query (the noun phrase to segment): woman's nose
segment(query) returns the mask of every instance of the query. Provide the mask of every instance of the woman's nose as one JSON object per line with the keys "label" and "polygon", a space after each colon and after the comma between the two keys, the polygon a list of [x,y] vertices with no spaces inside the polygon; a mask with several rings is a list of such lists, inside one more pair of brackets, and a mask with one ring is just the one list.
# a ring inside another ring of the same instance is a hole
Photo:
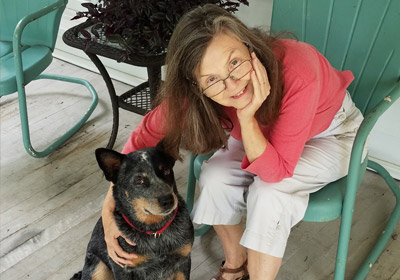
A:
{"label": "woman's nose", "polygon": [[225,84],[226,90],[232,90],[237,88],[238,84],[238,82],[241,80],[237,80],[231,77],[229,77],[225,80]]}

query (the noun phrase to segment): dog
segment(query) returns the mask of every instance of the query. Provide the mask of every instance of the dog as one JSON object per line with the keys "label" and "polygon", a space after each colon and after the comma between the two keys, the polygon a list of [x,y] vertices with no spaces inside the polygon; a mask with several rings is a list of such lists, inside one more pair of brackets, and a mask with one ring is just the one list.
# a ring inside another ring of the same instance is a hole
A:
{"label": "dog", "polygon": [[138,258],[132,259],[134,265],[127,265],[123,268],[112,260],[108,255],[101,217],[97,222],[88,245],[83,270],[75,274],[70,280],[124,280],[133,279],[137,280],[190,279],[191,258],[190,254],[194,239],[194,230],[183,199],[178,193],[173,171],[175,159],[166,153],[161,140],[156,147],[147,148],[124,155],[112,150],[100,148],[95,151],[97,161],[107,180],[113,183],[113,195],[115,202],[115,208],[114,215],[117,226],[124,236],[137,246],[131,246],[121,237],[117,238],[120,245],[126,252],[137,254]]}

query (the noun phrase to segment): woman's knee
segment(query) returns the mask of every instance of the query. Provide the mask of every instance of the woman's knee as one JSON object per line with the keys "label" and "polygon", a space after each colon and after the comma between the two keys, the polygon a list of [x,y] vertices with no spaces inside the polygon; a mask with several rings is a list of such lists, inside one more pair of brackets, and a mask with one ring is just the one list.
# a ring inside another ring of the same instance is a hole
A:
{"label": "woman's knee", "polygon": [[205,189],[214,189],[218,187],[218,186],[225,185],[224,178],[223,174],[227,171],[217,165],[209,164],[208,162],[204,162],[201,171],[199,181],[200,190],[202,191]]}
{"label": "woman's knee", "polygon": [[254,222],[256,226],[259,224],[258,219],[264,219],[266,222],[265,215],[267,215],[271,224],[286,224],[289,228],[293,226],[303,217],[308,203],[308,194],[306,195],[292,194],[280,191],[280,188],[275,188],[269,183],[265,183],[256,178],[254,182],[250,187],[247,199],[247,207],[249,226]]}
{"label": "woman's knee", "polygon": [[254,211],[260,211],[266,213],[265,211],[271,211],[271,209],[274,209],[274,212],[280,212],[290,201],[291,195],[282,192],[272,187],[267,184],[261,184],[255,180],[255,182],[250,186],[247,198],[247,203],[249,208],[255,208]]}
{"label": "woman's knee", "polygon": [[200,172],[199,185],[201,190],[207,189],[211,191],[219,191],[218,189],[222,190],[220,191],[228,190],[232,187],[246,187],[250,185],[253,181],[253,175],[245,171],[241,170],[240,163],[230,162],[227,163],[215,162],[211,160],[203,163],[201,173]]}

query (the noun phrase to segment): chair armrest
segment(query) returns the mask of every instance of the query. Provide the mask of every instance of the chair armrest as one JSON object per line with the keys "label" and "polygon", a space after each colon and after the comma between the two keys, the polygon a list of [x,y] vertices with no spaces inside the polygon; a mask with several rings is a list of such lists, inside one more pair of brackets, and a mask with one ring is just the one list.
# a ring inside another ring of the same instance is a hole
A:
{"label": "chair armrest", "polygon": [[[13,50],[15,61],[15,68],[18,72],[18,69],[22,69],[21,43],[21,40],[23,31],[28,24],[60,8],[67,5],[68,0],[60,0],[56,2],[22,18],[18,23],[15,28],[13,36]],[[17,74],[17,79],[19,75],[17,72]],[[22,79],[22,75],[20,78]]]}
{"label": "chair armrest", "polygon": [[380,117],[400,96],[400,82],[397,82],[393,88],[384,99],[379,102],[365,117],[359,128],[353,145],[349,167],[348,181],[347,186],[346,193],[350,190],[354,189],[354,195],[359,183],[357,180],[360,169],[363,151],[369,134]]}

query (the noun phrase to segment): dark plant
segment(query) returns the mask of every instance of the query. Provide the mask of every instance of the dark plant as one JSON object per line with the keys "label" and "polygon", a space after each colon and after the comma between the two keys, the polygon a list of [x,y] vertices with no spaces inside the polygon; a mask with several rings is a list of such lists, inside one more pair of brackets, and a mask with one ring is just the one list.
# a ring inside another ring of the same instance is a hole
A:
{"label": "dark plant", "polygon": [[228,11],[232,13],[235,12],[240,4],[249,5],[248,0],[235,0],[231,1],[217,0],[98,0],[97,4],[89,3],[82,4],[88,11],[80,12],[72,19],[76,19],[84,17],[93,22],[92,28],[88,30],[84,29],[79,31],[87,39],[87,49],[93,40],[100,38],[99,32],[103,32],[104,36],[111,42],[116,42],[125,50],[125,54],[119,60],[124,60],[128,58],[130,54],[146,55],[150,56],[165,53],[170,37],[176,24],[183,14],[195,7],[203,4],[210,3],[216,4]]}

